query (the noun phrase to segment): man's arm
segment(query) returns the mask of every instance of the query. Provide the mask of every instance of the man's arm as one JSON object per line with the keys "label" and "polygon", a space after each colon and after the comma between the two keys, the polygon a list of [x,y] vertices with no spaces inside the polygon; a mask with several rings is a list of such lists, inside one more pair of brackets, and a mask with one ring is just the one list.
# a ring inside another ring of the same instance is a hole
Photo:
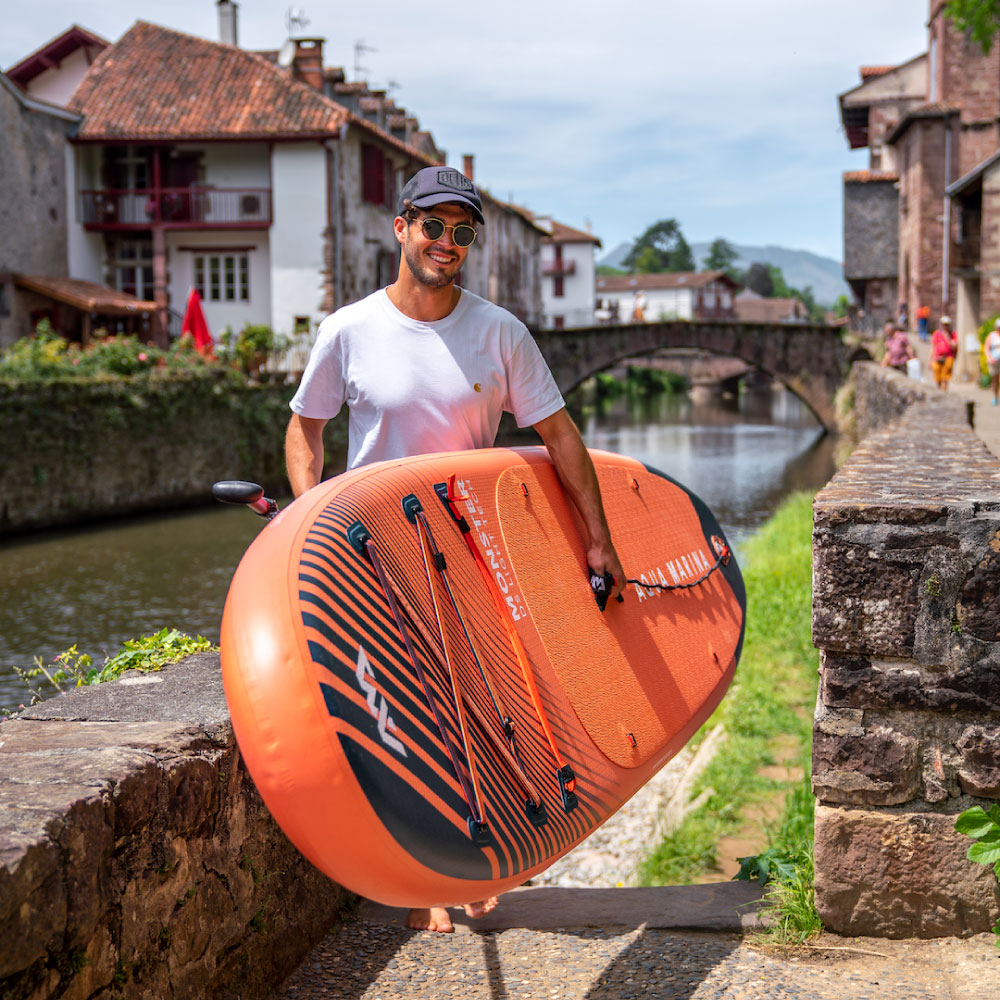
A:
{"label": "man's arm", "polygon": [[308,418],[293,413],[286,432],[285,448],[286,468],[294,496],[298,497],[320,482],[322,474],[324,458],[323,432],[327,419]]}
{"label": "man's arm", "polygon": [[625,574],[612,542],[603,507],[595,469],[578,429],[566,410],[562,409],[534,425],[549,453],[563,487],[583,521],[586,533],[586,554],[588,566],[601,574],[611,572],[615,582],[610,597],[617,596],[625,587]]}

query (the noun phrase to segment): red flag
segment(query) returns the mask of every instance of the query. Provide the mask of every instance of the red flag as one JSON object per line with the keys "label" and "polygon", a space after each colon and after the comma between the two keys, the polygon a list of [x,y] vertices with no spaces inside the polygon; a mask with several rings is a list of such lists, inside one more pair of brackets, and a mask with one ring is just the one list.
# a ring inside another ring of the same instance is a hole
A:
{"label": "red flag", "polygon": [[201,304],[201,298],[197,290],[192,288],[187,303],[186,309],[182,323],[182,336],[187,334],[191,336],[199,353],[207,356],[214,352],[214,343],[204,316]]}

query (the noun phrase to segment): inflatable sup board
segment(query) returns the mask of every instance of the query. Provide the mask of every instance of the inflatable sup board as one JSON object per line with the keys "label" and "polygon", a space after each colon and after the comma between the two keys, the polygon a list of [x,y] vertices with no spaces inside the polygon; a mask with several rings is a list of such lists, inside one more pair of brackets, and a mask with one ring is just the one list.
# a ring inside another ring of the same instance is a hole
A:
{"label": "inflatable sup board", "polygon": [[737,564],[713,515],[697,497],[668,477],[625,457],[594,451],[593,458],[614,543],[630,580],[622,600],[600,609],[588,577],[580,524],[543,447],[437,454],[366,466],[322,483],[278,514],[251,544],[233,577],[222,621],[222,677],[237,739],[250,773],[273,816],[300,851],[333,880],[370,899],[397,906],[448,905],[482,899],[521,884],[569,850],[609,817],[685,744],[716,707],[733,678],[744,635],[745,592]]}

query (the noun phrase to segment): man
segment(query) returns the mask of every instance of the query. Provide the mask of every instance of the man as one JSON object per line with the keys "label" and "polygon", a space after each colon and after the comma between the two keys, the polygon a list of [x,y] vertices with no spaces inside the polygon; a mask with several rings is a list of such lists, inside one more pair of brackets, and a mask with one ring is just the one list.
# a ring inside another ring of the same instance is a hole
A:
{"label": "man", "polygon": [[[473,183],[456,170],[436,166],[421,169],[408,181],[400,196],[393,228],[401,249],[397,281],[324,319],[300,386],[290,404],[293,411],[286,435],[286,465],[295,497],[320,482],[324,453],[322,435],[325,424],[346,404],[349,409],[348,467],[424,453],[493,446],[502,411],[512,411],[520,426],[533,426],[545,444],[561,482],[584,524],[587,563],[592,569],[615,578],[611,598],[622,592],[625,576],[610,537],[593,464],[541,354],[526,327],[510,313],[454,284],[484,219],[480,196]],[[408,922],[413,927],[447,932],[453,930],[446,908],[411,909]],[[469,916],[480,916],[497,904],[495,899],[465,905]]]}

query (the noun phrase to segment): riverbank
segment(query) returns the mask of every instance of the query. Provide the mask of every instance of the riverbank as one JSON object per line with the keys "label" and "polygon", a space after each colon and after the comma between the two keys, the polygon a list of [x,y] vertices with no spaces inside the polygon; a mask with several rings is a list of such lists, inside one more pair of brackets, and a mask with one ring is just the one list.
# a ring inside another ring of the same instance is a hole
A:
{"label": "riverbank", "polygon": [[688,811],[642,864],[639,879],[643,885],[683,884],[733,876],[739,868],[738,857],[759,853],[768,847],[768,827],[781,817],[784,798],[798,785],[809,768],[812,734],[811,712],[816,698],[818,655],[811,643],[811,570],[812,494],[798,493],[786,500],[774,515],[744,546],[741,565],[747,590],[747,628],[742,656],[733,687],[694,744],[718,728],[722,730],[714,756],[690,785],[690,795],[697,808],[681,803]]}

